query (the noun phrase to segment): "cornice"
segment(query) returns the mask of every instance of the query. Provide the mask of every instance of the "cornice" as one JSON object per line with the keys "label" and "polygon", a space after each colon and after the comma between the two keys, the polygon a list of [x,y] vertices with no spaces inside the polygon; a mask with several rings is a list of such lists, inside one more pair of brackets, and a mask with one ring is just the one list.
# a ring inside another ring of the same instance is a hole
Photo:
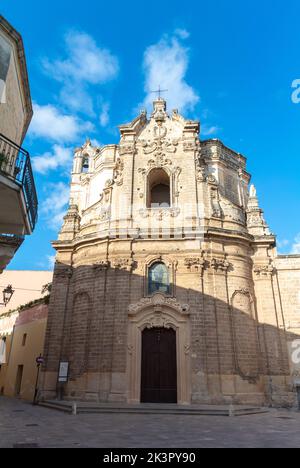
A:
{"label": "cornice", "polygon": [[226,150],[230,152],[232,155],[240,157],[244,162],[246,166],[247,159],[245,156],[240,153],[235,151],[227,146],[219,139],[209,139],[205,140],[200,140],[201,146],[212,145],[217,145],[217,146]]}

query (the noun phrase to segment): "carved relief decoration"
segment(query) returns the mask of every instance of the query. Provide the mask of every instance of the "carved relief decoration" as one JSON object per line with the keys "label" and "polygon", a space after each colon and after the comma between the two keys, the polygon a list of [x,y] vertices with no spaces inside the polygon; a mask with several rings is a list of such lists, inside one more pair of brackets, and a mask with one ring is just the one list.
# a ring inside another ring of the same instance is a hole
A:
{"label": "carved relief decoration", "polygon": [[131,258],[117,258],[113,260],[112,263],[113,268],[120,270],[132,271],[133,268],[135,264]]}
{"label": "carved relief decoration", "polygon": [[165,328],[167,329],[174,328],[173,324],[169,323],[169,317],[164,315],[165,314],[156,314],[158,315],[154,315],[148,318],[147,323],[146,323],[144,328],[148,329],[157,328]]}
{"label": "carved relief decoration", "polygon": [[174,298],[167,297],[160,293],[156,293],[151,297],[142,298],[139,302],[135,304],[131,304],[128,309],[129,315],[133,316],[137,314],[144,309],[149,307],[153,307],[158,312],[160,312],[163,306],[167,306],[173,309],[179,313],[185,316],[189,315],[189,308],[190,308],[188,304],[181,304]]}
{"label": "carved relief decoration", "polygon": [[210,189],[210,193],[211,211],[211,216],[219,219],[223,218],[223,214],[222,207],[221,208],[219,193],[218,188],[213,187],[213,188]]}
{"label": "carved relief decoration", "polygon": [[169,217],[173,218],[178,216],[180,213],[180,209],[179,207],[175,207],[173,208],[145,208],[140,210],[139,212],[143,219],[144,218],[153,218],[160,221],[164,219],[165,218],[169,218]]}
{"label": "carved relief decoration", "polygon": [[227,272],[231,266],[231,265],[225,258],[223,259],[217,258],[213,258],[210,262],[210,267],[216,271]]}
{"label": "carved relief decoration", "polygon": [[179,184],[180,176],[182,172],[182,169],[179,167],[175,167],[174,169],[173,167],[172,173],[174,180],[174,197],[177,198],[179,197],[180,190],[179,189]]}
{"label": "carved relief decoration", "polygon": [[122,156],[126,154],[134,154],[136,150],[135,144],[134,144],[125,143],[121,144],[119,148],[119,152],[120,156]]}
{"label": "carved relief decoration", "polygon": [[188,141],[184,141],[183,144],[183,148],[184,152],[194,151],[198,151],[200,146],[200,144],[199,140],[192,140]]}
{"label": "carved relief decoration", "polygon": [[271,263],[267,265],[254,265],[253,271],[256,277],[256,278],[261,279],[270,278],[276,273],[276,269]]}
{"label": "carved relief decoration", "polygon": [[114,169],[114,181],[118,187],[123,185],[123,177],[124,163],[122,159],[120,158],[118,158]]}
{"label": "carved relief decoration", "polygon": [[148,166],[152,168],[155,167],[159,168],[172,165],[172,161],[167,156],[167,154],[174,154],[177,150],[178,145],[179,143],[178,139],[166,139],[168,131],[166,127],[162,125],[163,119],[161,122],[159,118],[159,124],[154,126],[153,133],[154,137],[154,141],[148,141],[142,140],[141,144],[145,155],[153,154],[155,158],[148,161]]}
{"label": "carved relief decoration", "polygon": [[198,272],[202,274],[204,270],[207,266],[207,261],[202,257],[189,257],[184,260],[184,263],[188,270],[192,272]]}

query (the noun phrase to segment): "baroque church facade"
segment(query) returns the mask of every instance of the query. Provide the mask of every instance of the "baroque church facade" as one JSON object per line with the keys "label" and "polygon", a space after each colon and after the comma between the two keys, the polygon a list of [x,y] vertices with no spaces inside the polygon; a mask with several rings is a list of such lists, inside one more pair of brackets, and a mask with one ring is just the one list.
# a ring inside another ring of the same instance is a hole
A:
{"label": "baroque church facade", "polygon": [[[157,98],[150,118],[144,111],[129,124],[120,126],[120,144],[94,148],[89,140],[80,148],[75,149],[69,208],[57,240],[52,243],[57,252],[45,345],[41,399],[63,398],[101,402],[204,404],[255,404],[290,405],[294,403],[300,375],[295,356],[300,329],[300,256],[281,256],[277,254],[275,236],[271,233],[260,208],[255,188],[251,186],[245,157],[228,148],[219,140],[200,140],[200,122],[185,120],[176,110],[169,114],[164,99]],[[58,372],[64,362],[69,374],[62,379]]]}

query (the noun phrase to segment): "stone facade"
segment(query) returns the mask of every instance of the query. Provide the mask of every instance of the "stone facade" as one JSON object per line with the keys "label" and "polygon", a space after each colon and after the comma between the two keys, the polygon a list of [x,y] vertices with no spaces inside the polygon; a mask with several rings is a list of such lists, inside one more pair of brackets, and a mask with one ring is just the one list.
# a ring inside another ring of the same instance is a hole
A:
{"label": "stone facade", "polygon": [[[246,169],[246,159],[217,140],[200,141],[200,122],[186,120],[175,111],[169,116],[164,99],[154,101],[154,110],[149,120],[144,112],[131,123],[120,127],[120,144],[95,149],[89,141],[75,151],[71,186],[70,205],[57,241],[53,244],[57,252],[46,337],[42,398],[56,398],[62,390],[64,398],[139,403],[141,398],[142,338],[145,328],[173,328],[176,332],[177,396],[180,404],[210,403],[294,404],[296,377],[291,375],[289,346],[293,346],[300,330],[299,310],[300,257],[277,257],[276,240],[265,222],[254,187],[249,188],[250,177]],[[169,288],[150,293],[148,287],[151,267],[162,263],[168,270]],[[58,385],[58,367],[62,360],[70,364],[68,383]],[[150,202],[168,187],[169,195],[162,205]]]}
{"label": "stone facade", "polygon": [[[43,349],[44,340],[47,317],[39,317],[39,314],[35,315],[36,306],[38,311],[45,310],[44,302],[48,302],[45,298],[46,291],[42,294],[42,290],[45,285],[51,283],[52,279],[53,273],[49,271],[21,271],[5,270],[1,275],[1,286],[6,285],[13,285],[14,293],[7,307],[0,307],[0,394],[14,396],[17,376],[17,368],[20,364],[24,366],[24,373],[23,388],[20,396],[29,399],[31,398],[32,387],[34,389],[36,378],[36,372],[35,359]],[[28,336],[26,347],[22,347],[22,340],[19,338],[15,339],[16,335],[21,336],[26,332]],[[36,321],[42,319],[42,326]],[[29,382],[30,380],[31,390],[28,390]],[[39,343],[38,350],[36,344]]]}
{"label": "stone facade", "polygon": [[24,48],[22,38],[18,32],[8,23],[4,17],[0,15],[0,90],[0,132],[15,143],[21,145],[25,136],[33,114]]}

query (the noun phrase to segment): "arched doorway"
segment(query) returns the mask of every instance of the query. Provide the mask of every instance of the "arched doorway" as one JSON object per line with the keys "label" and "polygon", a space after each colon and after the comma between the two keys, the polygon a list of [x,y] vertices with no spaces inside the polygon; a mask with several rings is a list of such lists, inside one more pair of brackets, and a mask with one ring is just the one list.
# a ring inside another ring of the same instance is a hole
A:
{"label": "arched doorway", "polygon": [[168,330],[173,344],[172,359],[176,366],[176,371],[171,374],[176,375],[177,381],[177,404],[191,404],[190,346],[189,305],[181,304],[174,298],[167,297],[159,293],[157,293],[150,297],[143,298],[137,303],[129,305],[128,315],[129,319],[128,340],[128,358],[127,365],[128,387],[128,394],[127,401],[131,404],[139,404],[142,400],[141,392],[142,388],[143,346],[143,338],[145,330],[153,330],[161,329]]}
{"label": "arched doorway", "polygon": [[152,328],[143,330],[142,337],[142,358],[141,381],[141,403],[177,403],[177,362],[176,339],[176,331],[171,328]]}

